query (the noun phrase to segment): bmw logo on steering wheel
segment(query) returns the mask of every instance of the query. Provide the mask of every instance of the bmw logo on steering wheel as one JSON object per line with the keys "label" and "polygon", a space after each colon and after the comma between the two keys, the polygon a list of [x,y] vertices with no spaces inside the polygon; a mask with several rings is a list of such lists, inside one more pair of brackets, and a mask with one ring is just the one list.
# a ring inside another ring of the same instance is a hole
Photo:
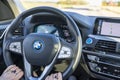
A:
{"label": "bmw logo on steering wheel", "polygon": [[40,50],[42,48],[43,44],[41,41],[35,41],[33,45],[33,48],[37,50]]}

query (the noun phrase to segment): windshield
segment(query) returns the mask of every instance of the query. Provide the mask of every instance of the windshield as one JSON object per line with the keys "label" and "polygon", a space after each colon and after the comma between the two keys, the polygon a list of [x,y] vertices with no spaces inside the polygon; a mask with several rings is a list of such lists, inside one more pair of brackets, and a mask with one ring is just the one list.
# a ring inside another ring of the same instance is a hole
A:
{"label": "windshield", "polygon": [[22,3],[25,9],[29,9],[34,7],[43,6],[50,6],[58,8],[63,10],[66,11],[76,12],[82,14],[82,15],[93,16],[98,16],[113,17],[120,17],[120,0],[20,0]]}

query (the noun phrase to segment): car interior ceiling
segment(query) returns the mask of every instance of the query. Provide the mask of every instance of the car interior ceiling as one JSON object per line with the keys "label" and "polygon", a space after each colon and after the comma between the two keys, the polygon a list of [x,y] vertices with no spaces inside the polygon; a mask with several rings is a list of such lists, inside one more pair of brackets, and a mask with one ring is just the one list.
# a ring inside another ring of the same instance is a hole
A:
{"label": "car interior ceiling", "polygon": [[[0,21],[5,20],[12,19],[16,18],[15,17],[11,10],[9,6],[5,0],[2,1],[0,0]],[[8,15],[8,13],[9,13],[9,14]]]}

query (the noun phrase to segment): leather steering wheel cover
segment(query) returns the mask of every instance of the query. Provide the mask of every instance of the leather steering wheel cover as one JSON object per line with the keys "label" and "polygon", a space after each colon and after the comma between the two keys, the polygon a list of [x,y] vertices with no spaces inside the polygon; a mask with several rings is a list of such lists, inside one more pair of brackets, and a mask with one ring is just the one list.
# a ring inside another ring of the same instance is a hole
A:
{"label": "leather steering wheel cover", "polygon": [[3,56],[6,64],[8,66],[12,64],[13,64],[10,54],[10,53],[5,50],[6,45],[4,45],[5,42],[6,44],[6,39],[10,37],[10,31],[12,34],[12,28],[16,26],[16,24],[17,24],[19,23],[27,17],[33,14],[39,13],[42,12],[46,12],[55,14],[60,16],[64,18],[62,19],[65,19],[68,25],[70,31],[73,35],[74,37],[75,35],[75,39],[77,43],[76,44],[76,49],[74,53],[76,53],[75,58],[74,57],[70,65],[63,74],[63,78],[65,79],[74,72],[80,61],[82,50],[82,40],[80,32],[76,24],[72,18],[67,14],[66,13],[55,8],[49,7],[35,7],[37,8],[33,8],[24,12],[17,17],[9,26],[6,30],[6,31],[3,42]]}

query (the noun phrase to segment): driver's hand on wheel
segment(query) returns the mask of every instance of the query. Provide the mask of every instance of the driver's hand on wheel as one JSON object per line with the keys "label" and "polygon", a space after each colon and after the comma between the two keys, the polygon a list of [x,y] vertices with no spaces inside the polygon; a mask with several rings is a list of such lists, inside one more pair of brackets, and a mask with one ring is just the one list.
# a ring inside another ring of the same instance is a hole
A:
{"label": "driver's hand on wheel", "polygon": [[55,73],[57,74],[52,74],[49,76],[47,76],[45,80],[64,80],[62,78],[62,74],[60,73]]}
{"label": "driver's hand on wheel", "polygon": [[3,73],[0,77],[0,80],[19,80],[23,75],[23,71],[15,65],[12,65],[8,67]]}

